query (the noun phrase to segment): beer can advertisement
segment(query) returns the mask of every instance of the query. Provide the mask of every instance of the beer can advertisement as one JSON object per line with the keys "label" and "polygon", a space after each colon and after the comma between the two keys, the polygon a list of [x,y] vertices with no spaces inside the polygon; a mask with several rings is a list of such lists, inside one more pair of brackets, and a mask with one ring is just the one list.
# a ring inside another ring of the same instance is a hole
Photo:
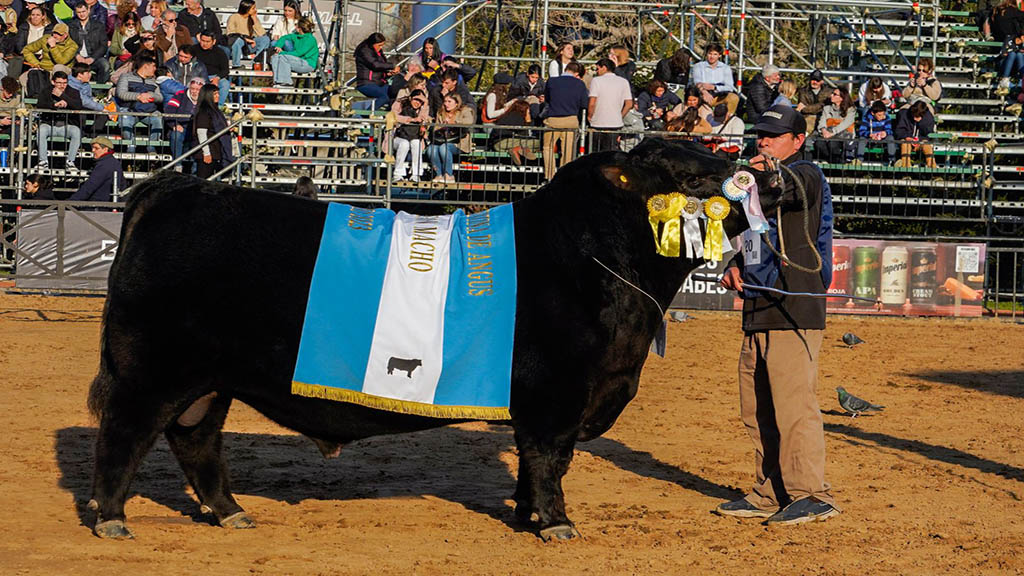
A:
{"label": "beer can advertisement", "polygon": [[[828,313],[880,315],[977,317],[983,314],[986,245],[978,243],[907,242],[849,239],[834,239],[831,261],[833,272],[826,305]],[[727,263],[719,263],[714,266],[702,266],[695,271],[694,276],[685,280],[671,307],[713,310],[741,310],[744,303],[735,292],[727,291],[709,278],[720,276]],[[845,298],[846,295],[875,300],[877,304],[861,300]]]}

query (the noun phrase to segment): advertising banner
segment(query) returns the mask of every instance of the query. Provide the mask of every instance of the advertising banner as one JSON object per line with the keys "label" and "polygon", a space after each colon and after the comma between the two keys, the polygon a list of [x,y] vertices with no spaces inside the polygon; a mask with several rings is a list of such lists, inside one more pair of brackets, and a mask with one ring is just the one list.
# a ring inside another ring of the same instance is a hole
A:
{"label": "advertising banner", "polygon": [[16,286],[21,289],[46,290],[106,290],[109,270],[115,254],[123,213],[94,211],[80,213],[69,210],[60,211],[51,209],[47,211],[24,209],[17,214],[22,225],[17,234],[17,246],[19,250],[16,261]]}
{"label": "advertising banner", "polygon": [[[982,310],[986,247],[983,243],[947,243],[836,239],[833,246],[833,279],[827,293],[837,295],[826,300],[828,313],[919,316],[981,316]],[[726,290],[710,279],[721,275],[726,263],[719,263],[714,266],[706,265],[699,268],[684,282],[671,307],[713,310],[740,310],[743,302],[735,293]],[[849,295],[880,300],[880,305],[843,298],[838,295]]]}

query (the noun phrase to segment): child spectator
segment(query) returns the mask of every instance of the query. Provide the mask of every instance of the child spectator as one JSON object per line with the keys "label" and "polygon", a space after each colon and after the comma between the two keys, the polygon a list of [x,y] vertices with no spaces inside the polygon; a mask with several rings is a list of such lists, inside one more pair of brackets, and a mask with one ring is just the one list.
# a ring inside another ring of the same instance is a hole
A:
{"label": "child spectator", "polygon": [[863,161],[868,141],[884,142],[886,146],[886,161],[892,161],[896,155],[896,149],[891,122],[885,104],[880,101],[875,101],[864,115],[858,128],[858,141],[854,163],[859,166]]}
{"label": "child spectator", "polygon": [[254,55],[270,47],[270,39],[266,34],[265,30],[258,17],[255,0],[241,0],[238,7],[237,13],[230,16],[227,23],[228,42],[231,49],[232,66],[240,67],[243,51]]}
{"label": "child spectator", "polygon": [[636,103],[637,109],[643,116],[645,126],[650,130],[661,131],[666,130],[666,116],[668,112],[681,104],[680,98],[674,92],[669,92],[664,82],[654,79],[649,82],[645,90],[638,95]]}
{"label": "child spectator", "polygon": [[903,168],[910,168],[913,164],[911,156],[916,150],[921,150],[925,158],[925,167],[930,168],[937,168],[933,153],[933,146],[924,143],[934,131],[934,118],[924,102],[919,101],[906,108],[899,111],[896,118],[896,124],[893,130],[895,139],[900,142],[900,158],[896,165]]}
{"label": "child spectator", "polygon": [[156,72],[156,76],[155,80],[162,95],[163,102],[168,102],[176,94],[186,88],[186,85],[178,81],[171,76],[169,69],[165,66],[157,67]]}
{"label": "child spectator", "polygon": [[427,147],[427,154],[435,175],[433,182],[454,183],[453,166],[461,151],[467,153],[472,151],[471,137],[470,130],[459,128],[458,125],[471,125],[475,119],[472,110],[462,104],[461,98],[456,92],[445,96],[443,102],[443,109],[436,119],[436,123],[442,126],[435,126],[430,135],[430,143]]}
{"label": "child spectator", "polygon": [[417,183],[422,170],[423,136],[429,118],[426,93],[421,90],[411,92],[409,98],[396,102],[396,106],[393,110],[396,116],[397,124],[394,135],[395,157],[394,181],[404,180],[407,176],[405,161],[407,156],[411,153],[412,172],[408,179]]}

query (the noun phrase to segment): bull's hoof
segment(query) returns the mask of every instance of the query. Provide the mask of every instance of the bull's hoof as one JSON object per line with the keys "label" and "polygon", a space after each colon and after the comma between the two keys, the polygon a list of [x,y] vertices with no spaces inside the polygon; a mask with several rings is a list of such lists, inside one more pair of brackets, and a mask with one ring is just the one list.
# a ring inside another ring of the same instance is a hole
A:
{"label": "bull's hoof", "polygon": [[539,534],[543,541],[548,542],[553,540],[564,541],[570,540],[577,537],[582,537],[579,531],[574,526],[562,524],[541,529]]}
{"label": "bull's hoof", "polygon": [[100,538],[121,540],[126,539],[134,539],[134,535],[126,526],[123,520],[108,520],[110,521],[97,522],[93,529],[94,534]]}
{"label": "bull's hoof", "polygon": [[233,529],[251,529],[256,527],[256,523],[243,511],[231,515],[219,521],[220,526]]}

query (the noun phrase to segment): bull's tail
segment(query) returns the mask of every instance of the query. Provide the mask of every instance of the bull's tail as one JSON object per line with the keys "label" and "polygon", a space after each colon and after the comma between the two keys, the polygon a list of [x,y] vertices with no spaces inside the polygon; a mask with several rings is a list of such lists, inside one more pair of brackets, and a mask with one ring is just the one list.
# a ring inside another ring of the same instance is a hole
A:
{"label": "bull's tail", "polygon": [[104,319],[104,325],[101,329],[100,358],[100,365],[99,370],[90,387],[87,403],[88,409],[97,419],[101,418],[104,411],[111,396],[114,385],[114,378],[109,369],[110,363],[108,356],[105,331],[105,317]]}

